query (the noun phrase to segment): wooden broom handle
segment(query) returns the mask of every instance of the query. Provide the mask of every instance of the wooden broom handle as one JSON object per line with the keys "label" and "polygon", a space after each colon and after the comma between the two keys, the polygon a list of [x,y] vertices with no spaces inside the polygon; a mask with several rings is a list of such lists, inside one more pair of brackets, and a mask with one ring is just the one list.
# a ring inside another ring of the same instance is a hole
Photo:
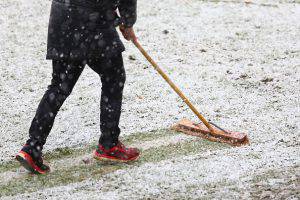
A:
{"label": "wooden broom handle", "polygon": [[181,98],[189,107],[195,114],[205,125],[213,134],[214,132],[214,131],[210,124],[198,111],[189,100],[183,93],[172,81],[164,72],[158,65],[149,55],[140,44],[137,40],[132,40],[132,41],[134,44],[145,57],[152,65],[154,68],[165,80],[172,88]]}

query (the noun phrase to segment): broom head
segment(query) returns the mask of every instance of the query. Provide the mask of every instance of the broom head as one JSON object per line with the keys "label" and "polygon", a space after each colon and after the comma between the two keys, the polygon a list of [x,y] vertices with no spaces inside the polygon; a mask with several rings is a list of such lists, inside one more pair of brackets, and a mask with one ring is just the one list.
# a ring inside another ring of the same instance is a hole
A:
{"label": "broom head", "polygon": [[173,126],[172,127],[173,130],[177,131],[182,132],[189,135],[196,136],[215,142],[227,143],[233,146],[240,146],[249,144],[249,140],[246,134],[244,133],[228,131],[225,132],[213,126],[212,127],[214,131],[214,133],[211,132],[203,123],[197,124],[191,121],[186,119],[183,119]]}

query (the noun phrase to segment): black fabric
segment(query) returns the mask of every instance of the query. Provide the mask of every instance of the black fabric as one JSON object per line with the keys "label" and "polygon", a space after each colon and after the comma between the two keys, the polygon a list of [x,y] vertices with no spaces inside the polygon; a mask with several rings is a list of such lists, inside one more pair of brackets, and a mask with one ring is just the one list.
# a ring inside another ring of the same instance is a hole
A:
{"label": "black fabric", "polygon": [[[46,58],[58,60],[64,59],[81,61],[79,60],[108,57],[112,57],[124,51],[125,48],[120,39],[115,27],[122,23],[127,27],[132,27],[136,20],[136,0],[53,0],[52,3],[48,31],[47,54]],[[116,10],[118,9],[121,16],[118,17]]]}
{"label": "black fabric", "polygon": [[32,121],[29,133],[30,138],[27,142],[28,145],[33,144],[42,148],[45,143],[53,125],[56,116],[60,108],[66,99],[71,93],[73,88],[81,74],[86,64],[87,64],[100,76],[102,84],[100,122],[101,136],[99,140],[100,144],[108,148],[112,147],[117,143],[120,132],[119,125],[119,121],[120,117],[124,84],[126,79],[125,70],[123,64],[123,59],[120,52],[118,55],[110,58],[95,59],[87,61],[77,61],[57,60],[53,60],[53,69],[52,80],[37,109],[35,117]]}

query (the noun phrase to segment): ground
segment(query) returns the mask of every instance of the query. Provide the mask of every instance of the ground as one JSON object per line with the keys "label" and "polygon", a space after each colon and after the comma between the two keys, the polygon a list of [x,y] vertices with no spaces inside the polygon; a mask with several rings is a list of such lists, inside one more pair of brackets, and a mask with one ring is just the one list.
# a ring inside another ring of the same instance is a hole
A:
{"label": "ground", "polygon": [[136,32],[144,47],[187,95],[204,116],[228,129],[249,133],[250,146],[236,148],[223,144],[215,143],[171,131],[169,127],[182,118],[197,119],[130,43],[124,41],[128,51],[124,52],[127,74],[127,81],[124,94],[124,103],[121,121],[122,138],[125,143],[142,149],[142,157],[137,163],[112,165],[94,162],[90,155],[95,146],[99,136],[99,101],[101,84],[99,78],[87,66],[72,94],[62,107],[45,147],[45,158],[53,169],[48,176],[33,176],[28,174],[12,159],[28,137],[28,129],[38,103],[47,86],[50,82],[51,62],[45,60],[47,25],[51,1],[4,0],[0,1],[0,97],[1,107],[0,148],[0,199],[35,199],[39,198],[66,199],[206,199],[300,199],[300,144],[299,140],[300,90],[300,1],[268,0],[254,0],[248,5],[242,1],[190,0],[140,0]]}

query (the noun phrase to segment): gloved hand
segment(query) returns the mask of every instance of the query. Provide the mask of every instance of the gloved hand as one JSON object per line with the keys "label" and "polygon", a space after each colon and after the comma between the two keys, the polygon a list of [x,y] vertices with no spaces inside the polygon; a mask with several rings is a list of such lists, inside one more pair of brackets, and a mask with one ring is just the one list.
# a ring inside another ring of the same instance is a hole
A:
{"label": "gloved hand", "polygon": [[119,28],[124,38],[129,41],[136,41],[137,39],[137,38],[134,31],[133,27],[128,27],[128,28],[123,25],[120,25]]}

